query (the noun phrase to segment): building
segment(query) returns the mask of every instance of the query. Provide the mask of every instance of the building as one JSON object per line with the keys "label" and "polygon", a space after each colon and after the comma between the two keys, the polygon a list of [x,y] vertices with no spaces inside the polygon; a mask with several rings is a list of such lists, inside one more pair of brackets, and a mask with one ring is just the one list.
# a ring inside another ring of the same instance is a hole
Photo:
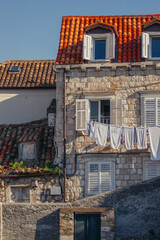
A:
{"label": "building", "polygon": [[91,140],[87,133],[86,123],[92,120],[113,125],[134,127],[139,126],[154,126],[159,125],[160,97],[160,14],[156,15],[94,16],[67,16],[62,18],[60,41],[55,68],[56,72],[56,97],[57,103],[56,126],[55,138],[57,149],[55,164],[63,163],[66,170],[66,180],[64,186],[66,193],[66,201],[72,201],[96,194],[127,186],[160,175],[160,161],[150,161],[150,145],[148,140],[147,149],[139,150],[135,142],[132,150],[126,150],[124,143],[122,143],[120,149],[111,149],[109,140],[105,146],[98,146],[95,141]]}

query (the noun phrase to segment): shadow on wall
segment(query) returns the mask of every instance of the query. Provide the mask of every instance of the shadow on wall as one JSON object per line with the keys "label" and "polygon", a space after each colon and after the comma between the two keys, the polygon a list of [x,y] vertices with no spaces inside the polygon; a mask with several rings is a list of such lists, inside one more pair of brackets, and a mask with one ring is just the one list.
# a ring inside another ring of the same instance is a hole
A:
{"label": "shadow on wall", "polygon": [[59,238],[59,210],[56,210],[50,214],[38,220],[36,225],[36,229],[35,238],[34,240],[58,240]]}

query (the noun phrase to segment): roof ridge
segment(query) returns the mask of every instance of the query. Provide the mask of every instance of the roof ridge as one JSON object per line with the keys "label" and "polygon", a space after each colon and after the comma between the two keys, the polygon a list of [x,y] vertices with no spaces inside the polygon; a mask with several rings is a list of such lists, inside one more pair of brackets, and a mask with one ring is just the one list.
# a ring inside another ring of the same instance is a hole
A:
{"label": "roof ridge", "polygon": [[47,62],[53,61],[54,63],[55,59],[43,59],[45,60],[41,59],[39,60],[8,60],[0,63],[0,65],[5,64],[19,62],[46,62],[49,61]]}
{"label": "roof ridge", "polygon": [[145,17],[152,16],[160,16],[160,14],[156,13],[158,14],[137,14],[133,15],[135,14],[129,15],[89,15],[91,16],[87,15],[89,16],[85,15],[74,15],[76,16],[72,15],[62,16],[62,19],[67,18],[75,18],[73,17],[78,18],[76,17],[81,18],[88,18],[103,17],[139,17],[143,16],[141,17],[147,16]]}

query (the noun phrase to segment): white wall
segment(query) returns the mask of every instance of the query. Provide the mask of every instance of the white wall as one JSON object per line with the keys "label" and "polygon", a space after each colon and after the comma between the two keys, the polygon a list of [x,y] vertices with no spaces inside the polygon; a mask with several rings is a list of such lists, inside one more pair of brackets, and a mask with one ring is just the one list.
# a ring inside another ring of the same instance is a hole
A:
{"label": "white wall", "polygon": [[54,89],[43,89],[38,90],[40,89],[11,90],[7,90],[1,89],[0,92],[0,124],[14,124],[23,123],[35,120],[38,120],[42,118],[47,116],[47,109],[49,106],[52,100],[56,98],[56,90]]}

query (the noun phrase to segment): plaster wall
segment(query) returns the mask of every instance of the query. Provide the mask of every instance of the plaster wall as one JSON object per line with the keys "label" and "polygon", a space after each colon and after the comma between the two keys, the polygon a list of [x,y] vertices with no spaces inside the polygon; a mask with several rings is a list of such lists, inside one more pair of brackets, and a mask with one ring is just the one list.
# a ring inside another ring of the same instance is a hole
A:
{"label": "plaster wall", "polygon": [[1,89],[0,92],[0,109],[1,115],[0,120],[0,124],[16,124],[28,122],[40,119],[47,116],[47,109],[49,106],[51,102],[56,96],[55,89],[31,89],[21,90],[19,89],[15,90],[11,89],[9,90]]}

